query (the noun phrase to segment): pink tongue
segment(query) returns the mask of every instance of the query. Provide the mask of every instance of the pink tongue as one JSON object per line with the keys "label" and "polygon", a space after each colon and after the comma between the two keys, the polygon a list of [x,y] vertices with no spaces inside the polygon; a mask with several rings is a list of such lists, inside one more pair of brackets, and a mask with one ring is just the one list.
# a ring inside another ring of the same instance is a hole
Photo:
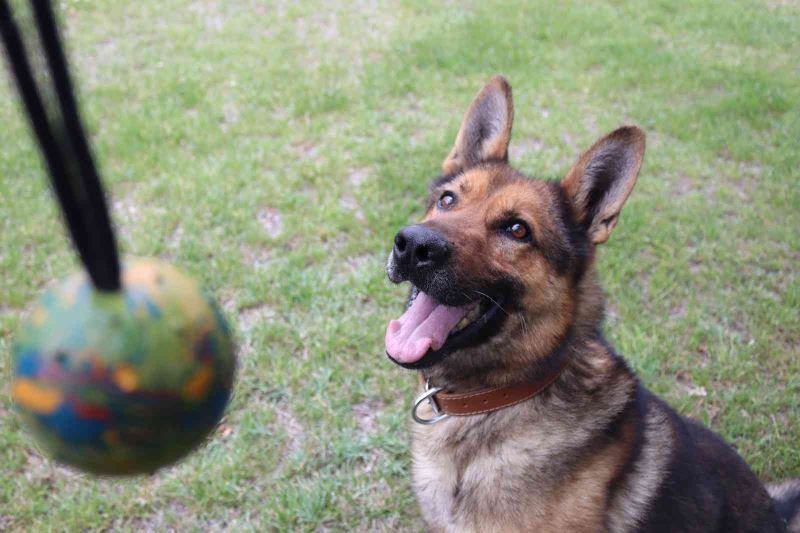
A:
{"label": "pink tongue", "polygon": [[438,350],[444,343],[449,333],[458,323],[470,311],[474,304],[470,304],[460,307],[452,307],[441,304],[423,292],[419,292],[409,309],[397,320],[390,320],[385,336],[385,347],[388,354],[397,361],[404,363],[413,363],[421,359],[429,349]]}

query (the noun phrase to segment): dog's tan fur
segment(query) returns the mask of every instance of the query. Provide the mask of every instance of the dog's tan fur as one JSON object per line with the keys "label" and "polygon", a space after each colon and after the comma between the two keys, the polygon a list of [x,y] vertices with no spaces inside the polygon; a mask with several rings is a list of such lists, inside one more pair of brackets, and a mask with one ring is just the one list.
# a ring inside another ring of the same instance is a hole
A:
{"label": "dog's tan fur", "polygon": [[486,416],[451,417],[431,426],[414,425],[413,456],[414,484],[425,521],[433,531],[604,531],[606,523],[620,525],[613,531],[626,531],[625,525],[637,522],[637,514],[660,481],[660,466],[667,460],[672,443],[669,432],[662,429],[663,413],[652,412],[646,426],[650,441],[642,456],[643,475],[630,483],[630,494],[614,502],[607,502],[605,490],[625,462],[632,448],[630,422],[618,439],[599,439],[597,434],[624,406],[635,385],[632,376],[621,373],[603,346],[589,344],[581,362],[573,362],[553,389],[525,403]]}
{"label": "dog's tan fur", "polygon": [[[673,506],[676,520],[709,514],[709,521],[686,522],[684,531],[729,530],[728,524],[741,524],[741,531],[782,531],[768,496],[738,456],[708,432],[682,419],[642,387],[634,375],[599,334],[604,305],[595,270],[595,246],[606,241],[617,223],[623,205],[634,186],[644,155],[644,133],[635,126],[621,128],[603,138],[583,154],[559,184],[528,179],[506,164],[514,110],[509,85],[497,76],[480,92],[465,115],[454,146],[442,165],[444,176],[433,184],[423,224],[443,235],[454,249],[450,268],[465,290],[479,291],[480,282],[508,277],[523,289],[498,332],[479,344],[461,349],[421,373],[433,384],[457,392],[518,383],[541,371],[540,362],[558,348],[568,350],[568,365],[554,384],[534,398],[494,413],[445,419],[433,425],[413,425],[413,482],[424,520],[432,531],[624,532],[647,529],[669,532]],[[722,480],[708,490],[716,496],[724,482],[739,488],[698,505],[678,501],[669,493],[681,468],[698,479],[718,475]],[[524,246],[496,230],[496,223],[509,213],[529,224],[535,245]],[[456,208],[438,209],[436,201],[445,190],[458,194]],[[582,242],[565,245],[566,226],[580,228]],[[728,480],[726,468],[736,473]]]}

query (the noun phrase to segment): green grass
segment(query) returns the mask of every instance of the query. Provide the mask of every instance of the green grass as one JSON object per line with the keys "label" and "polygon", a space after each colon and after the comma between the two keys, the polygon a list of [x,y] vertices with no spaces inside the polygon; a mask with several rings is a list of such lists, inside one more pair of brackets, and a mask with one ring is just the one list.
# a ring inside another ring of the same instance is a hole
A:
{"label": "green grass", "polygon": [[399,312],[404,289],[386,282],[382,265],[393,232],[419,214],[422,195],[450,146],[463,112],[477,90],[498,71],[510,78],[517,99],[512,162],[534,176],[560,176],[591,141],[623,122],[637,122],[650,134],[645,166],[616,232],[601,252],[599,265],[609,298],[608,335],[649,386],[682,412],[703,420],[733,443],[764,480],[800,475],[800,275],[800,147],[800,9],[793,2],[636,2],[632,3],[468,2],[462,7],[422,1],[305,3],[114,1],[60,1],[87,119],[111,196],[123,249],[129,255],[166,257],[197,277],[217,296],[238,333],[241,365],[236,393],[220,433],[187,461],[149,478],[115,482],[82,477],[42,459],[12,413],[8,392],[11,342],[29,304],[47,284],[77,267],[46,185],[38,155],[9,83],[0,88],[0,530],[74,529],[420,530],[421,526],[410,486],[407,409],[415,380],[386,361],[381,352],[384,323]]}

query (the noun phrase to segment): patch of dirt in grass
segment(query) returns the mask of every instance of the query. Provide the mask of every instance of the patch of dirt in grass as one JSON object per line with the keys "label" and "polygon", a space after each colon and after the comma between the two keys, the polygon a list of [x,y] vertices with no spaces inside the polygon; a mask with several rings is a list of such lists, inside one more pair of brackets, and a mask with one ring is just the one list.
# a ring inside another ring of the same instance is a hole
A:
{"label": "patch of dirt in grass", "polygon": [[[352,412],[357,424],[357,435],[362,442],[367,443],[372,436],[382,431],[379,420],[386,409],[393,410],[399,410],[403,408],[399,399],[390,405],[378,400],[368,398],[353,405]],[[383,449],[377,446],[370,446],[366,455],[362,458],[360,470],[369,475],[374,471],[379,471],[381,466],[390,460]],[[385,483],[385,479],[376,479],[377,483],[381,484]]]}
{"label": "patch of dirt in grass", "polygon": [[[583,121],[587,131],[591,134],[592,137],[596,137],[600,135],[599,128],[596,115],[592,114],[586,114]],[[623,123],[632,123],[634,120],[624,120]]]}
{"label": "patch of dirt in grass", "polygon": [[285,431],[287,438],[284,457],[287,458],[299,452],[305,439],[305,431],[300,423],[294,415],[287,409],[277,409],[275,410],[279,427]]}
{"label": "patch of dirt in grass", "polygon": [[578,149],[579,149],[576,141],[574,137],[568,132],[563,132],[561,137],[563,142],[574,152],[577,153]]}
{"label": "patch of dirt in grass", "polygon": [[372,434],[375,430],[377,426],[377,418],[382,414],[384,407],[382,403],[367,399],[352,406],[352,411],[358,426],[358,431],[361,436],[365,438]]}
{"label": "patch of dirt in grass", "polygon": [[[97,44],[93,52],[73,55],[80,65],[80,70],[83,74],[81,81],[81,85],[85,84],[90,89],[96,88],[100,83],[100,72],[112,64],[116,58],[120,57],[119,53],[117,40],[113,38],[108,38]],[[83,60],[79,59],[83,55]]]}
{"label": "patch of dirt in grass", "polygon": [[[385,452],[381,449],[376,447],[372,447],[366,456],[361,461],[362,464],[361,469],[364,473],[369,474],[376,470],[378,470],[380,465],[384,463],[388,460]],[[377,483],[385,483],[385,480],[381,479]]]}
{"label": "patch of dirt in grass", "polygon": [[[389,516],[387,517],[381,517],[373,520],[367,525],[360,527],[355,530],[356,533],[406,533],[423,530],[420,525],[415,529],[408,525],[402,525],[402,518],[398,516]],[[385,494],[391,493],[391,488],[385,482],[380,484],[375,490]]]}
{"label": "patch of dirt in grass", "polygon": [[696,385],[688,372],[683,371],[679,371],[676,376],[676,380],[687,396],[705,398],[708,394],[705,387]]}
{"label": "patch of dirt in grass", "polygon": [[355,219],[361,223],[365,222],[366,218],[364,213],[354,193],[358,191],[369,175],[369,171],[365,168],[359,168],[350,171],[347,175],[344,184],[344,191],[339,199],[339,205],[344,209],[353,213]]}
{"label": "patch of dirt in grass", "polygon": [[233,426],[227,423],[226,419],[223,419],[218,425],[215,430],[215,434],[218,435],[220,439],[225,439],[231,436],[235,431]]}
{"label": "patch of dirt in grass", "polygon": [[245,245],[241,246],[241,253],[243,261],[247,264],[258,270],[266,268],[273,259],[273,255],[270,249]]}
{"label": "patch of dirt in grass", "polygon": [[758,186],[759,177],[743,177],[733,182],[733,186],[739,199],[747,203],[751,202]]}
{"label": "patch of dirt in grass", "polygon": [[270,319],[276,316],[275,310],[267,304],[262,303],[240,309],[239,314],[239,322],[240,326],[243,331],[248,331],[254,328],[257,324]]}
{"label": "patch of dirt in grass", "polygon": [[676,376],[677,388],[681,395],[691,398],[691,405],[688,412],[683,412],[684,415],[696,420],[701,420],[704,414],[708,415],[709,426],[713,426],[717,422],[722,409],[715,391],[726,389],[726,384],[721,382],[711,381],[710,390],[696,384],[688,373],[684,371],[679,371]]}
{"label": "patch of dirt in grass", "polygon": [[38,483],[50,486],[56,478],[62,478],[68,481],[77,482],[85,479],[85,476],[76,471],[60,465],[59,464],[47,459],[35,452],[26,452],[26,465],[23,475],[28,483]]}
{"label": "patch of dirt in grass", "polygon": [[317,203],[319,200],[319,193],[317,189],[313,185],[309,184],[304,184],[301,189],[302,194],[305,195],[310,203]]}
{"label": "patch of dirt in grass", "polygon": [[512,161],[524,158],[536,152],[540,152],[546,148],[545,143],[540,139],[535,137],[531,137],[514,141],[509,147],[509,156]]}
{"label": "patch of dirt in grass", "polygon": [[218,296],[219,302],[223,310],[229,313],[235,313],[237,310],[236,298],[236,294],[234,290],[228,288],[224,288],[219,291]]}
{"label": "patch of dirt in grass", "polygon": [[161,254],[163,259],[170,261],[174,260],[176,251],[179,248],[183,238],[184,232],[182,224],[180,222],[176,224],[174,229],[165,242],[165,252]]}
{"label": "patch of dirt in grass", "polygon": [[703,180],[704,187],[712,192],[715,187],[715,183],[720,182],[732,187],[734,193],[738,198],[744,202],[751,202],[764,175],[764,170],[762,164],[756,161],[743,161],[737,160],[725,154],[716,159],[716,167],[719,171],[720,175],[714,179],[710,178]]}
{"label": "patch of dirt in grass", "polygon": [[669,316],[674,319],[679,319],[684,317],[687,309],[687,305],[685,301],[681,301],[671,306],[669,310]]}
{"label": "patch of dirt in grass", "polygon": [[349,268],[352,273],[360,273],[373,259],[373,254],[360,254],[362,255],[351,256],[345,259],[345,263]]}
{"label": "patch of dirt in grass", "polygon": [[709,426],[714,427],[717,423],[722,410],[721,405],[712,399],[711,401],[702,402],[698,402],[696,411],[689,415],[693,418],[699,418],[699,414],[703,412],[708,413]]}
{"label": "patch of dirt in grass", "polygon": [[688,268],[690,273],[693,274],[697,274],[701,271],[703,264],[703,262],[695,259],[690,259],[688,262]]}
{"label": "patch of dirt in grass", "polygon": [[369,268],[374,259],[373,254],[362,254],[358,255],[350,256],[339,262],[339,264],[336,268],[336,272],[333,279],[334,283],[344,283],[348,277],[353,276],[359,277],[364,273],[366,268]]}
{"label": "patch of dirt in grass", "polygon": [[724,210],[723,216],[727,223],[734,224],[739,221],[739,214],[737,211],[728,209],[730,210]]}
{"label": "patch of dirt in grass", "polygon": [[[0,416],[4,421],[8,420],[7,416],[11,416],[9,409],[5,406],[4,402],[0,402]],[[10,391],[9,387],[0,387],[0,393],[6,398],[10,398]],[[0,366],[0,369],[2,369],[2,366]]]}
{"label": "patch of dirt in grass", "polygon": [[673,181],[672,188],[672,195],[678,197],[683,197],[689,194],[700,190],[695,181],[695,180],[683,174],[679,174]]}
{"label": "patch of dirt in grass", "polygon": [[360,222],[364,222],[366,218],[355,197],[349,193],[345,193],[344,195],[340,197],[339,202],[340,206],[344,209],[352,212],[355,219]]}
{"label": "patch of dirt in grass", "polygon": [[620,315],[618,305],[615,303],[607,300],[605,308],[605,317],[606,325],[611,326],[618,323],[620,319]]}
{"label": "patch of dirt in grass", "polygon": [[198,16],[202,23],[206,34],[210,36],[221,32],[224,28],[226,21],[218,2],[199,1],[189,5],[188,10]]}
{"label": "patch of dirt in grass", "polygon": [[717,167],[712,174],[693,178],[681,173],[674,177],[667,178],[671,181],[671,192],[674,197],[684,197],[694,193],[701,194],[710,200],[715,200],[720,187],[732,187],[735,194],[742,200],[748,202],[752,201],[755,192],[760,178],[761,170],[759,165],[755,163],[743,163],[737,162],[733,176],[730,169],[731,161],[720,158]]}
{"label": "patch of dirt in grass", "polygon": [[277,237],[282,231],[282,215],[278,209],[271,207],[261,207],[258,211],[256,216],[266,233],[273,238]]}
{"label": "patch of dirt in grass", "polygon": [[784,9],[789,9],[796,12],[800,11],[800,3],[796,0],[765,0],[764,4],[766,5],[769,10],[774,11]]}
{"label": "patch of dirt in grass", "polygon": [[136,199],[136,192],[132,185],[124,186],[118,187],[119,191],[111,194],[112,199],[111,203],[112,215],[112,219],[117,222],[115,226],[116,233],[122,238],[126,245],[130,244],[132,236],[131,228],[135,226],[139,221],[141,217],[141,210],[138,202]]}
{"label": "patch of dirt in grass", "polygon": [[696,353],[697,359],[701,367],[705,367],[708,365],[710,358],[708,351],[708,348],[705,344],[698,349]]}
{"label": "patch of dirt in grass", "polygon": [[237,343],[238,349],[238,356],[241,358],[249,358],[255,351],[255,347],[253,341],[247,337],[243,339],[239,339]]}
{"label": "patch of dirt in grass", "polygon": [[314,72],[319,71],[319,66],[333,57],[346,59],[346,67],[351,75],[356,75],[363,70],[365,59],[374,59],[380,52],[374,49],[375,45],[387,44],[392,35],[392,31],[396,24],[395,10],[373,0],[361,0],[337,6],[331,3],[331,9],[315,9],[304,16],[298,17],[293,21],[295,37],[298,42],[303,44],[304,56],[302,63],[307,71]]}
{"label": "patch of dirt in grass", "polygon": [[355,189],[359,189],[369,176],[369,170],[365,168],[357,168],[349,172],[347,176],[347,183]]}
{"label": "patch of dirt in grass", "polygon": [[644,306],[650,305],[650,286],[652,270],[648,265],[653,265],[657,263],[657,258],[653,251],[648,248],[642,249],[638,255],[638,261],[640,265],[643,265],[641,270],[637,273],[635,277],[639,281],[641,286],[640,301]]}
{"label": "patch of dirt in grass", "polygon": [[292,142],[289,147],[290,151],[295,155],[295,158],[301,161],[308,161],[310,160],[317,163],[320,162],[319,154],[320,152],[320,148],[316,143],[309,141]]}
{"label": "patch of dirt in grass", "polygon": [[310,42],[312,34],[319,33],[318,37],[325,41],[331,41],[339,37],[339,24],[338,15],[335,11],[329,10],[314,10],[312,14],[307,17],[298,17],[295,21],[294,27],[296,36],[300,42]]}
{"label": "patch of dirt in grass", "polygon": [[222,113],[221,126],[222,132],[227,132],[230,126],[237,124],[240,120],[241,114],[239,107],[235,102],[228,101],[223,104]]}
{"label": "patch of dirt in grass", "polygon": [[743,342],[748,342],[754,341],[743,321],[739,318],[735,318],[730,321],[723,321],[722,325],[724,329],[729,336],[737,339]]}
{"label": "patch of dirt in grass", "polygon": [[[123,525],[128,525],[132,526],[133,530],[147,532],[176,531],[174,528],[169,526],[169,522],[181,524],[187,524],[192,523],[195,518],[195,514],[181,501],[176,499],[172,499],[167,502],[160,505],[158,509],[145,517],[136,517],[123,521],[117,520],[114,524],[113,530],[124,529]],[[166,519],[169,514],[171,520]]]}

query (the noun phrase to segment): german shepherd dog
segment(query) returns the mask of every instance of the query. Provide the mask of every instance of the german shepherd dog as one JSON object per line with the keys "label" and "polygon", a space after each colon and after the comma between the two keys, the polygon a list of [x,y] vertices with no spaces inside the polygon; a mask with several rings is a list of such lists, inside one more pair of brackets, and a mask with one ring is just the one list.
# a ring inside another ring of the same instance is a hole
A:
{"label": "german shepherd dog", "polygon": [[[636,126],[623,126],[600,139],[583,154],[560,182],[531,180],[507,164],[513,109],[510,85],[498,75],[481,90],[466,113],[451,152],[443,162],[441,176],[432,182],[423,220],[397,232],[386,269],[393,283],[409,281],[412,287],[404,316],[389,323],[385,338],[387,355],[399,365],[416,370],[429,388],[414,416],[426,424],[413,424],[413,483],[424,520],[431,531],[646,532],[800,532],[800,480],[765,489],[740,456],[709,429],[680,415],[646,389],[601,334],[604,304],[595,269],[595,247],[608,239],[635,184],[645,151],[645,134]],[[495,408],[447,416],[431,391],[443,391],[464,398],[513,393],[526,383],[539,383],[535,391]]]}

